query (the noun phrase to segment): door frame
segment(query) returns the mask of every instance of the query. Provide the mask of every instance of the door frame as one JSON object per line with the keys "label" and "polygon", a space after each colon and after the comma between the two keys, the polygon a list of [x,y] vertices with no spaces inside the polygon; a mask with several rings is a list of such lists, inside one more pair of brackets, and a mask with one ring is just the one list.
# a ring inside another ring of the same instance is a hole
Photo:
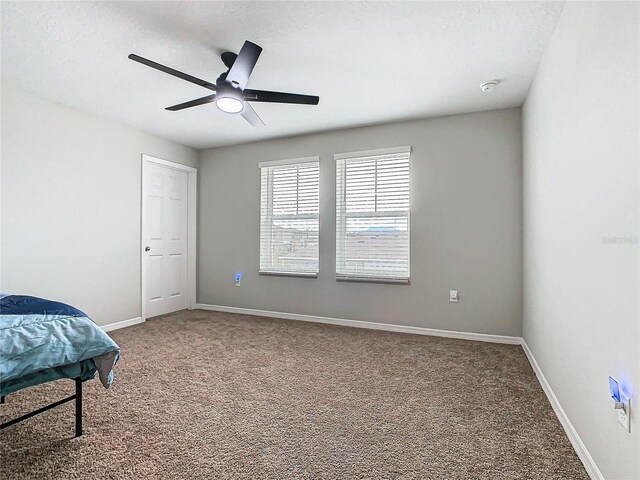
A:
{"label": "door frame", "polygon": [[143,153],[141,159],[141,186],[140,245],[141,289],[140,293],[141,301],[141,318],[142,322],[146,321],[146,296],[145,273],[145,259],[144,244],[146,236],[145,212],[147,207],[145,179],[148,172],[148,166],[152,164],[185,172],[188,174],[187,211],[187,309],[195,309],[196,301],[196,276],[197,254],[197,169],[189,166],[151,156]]}

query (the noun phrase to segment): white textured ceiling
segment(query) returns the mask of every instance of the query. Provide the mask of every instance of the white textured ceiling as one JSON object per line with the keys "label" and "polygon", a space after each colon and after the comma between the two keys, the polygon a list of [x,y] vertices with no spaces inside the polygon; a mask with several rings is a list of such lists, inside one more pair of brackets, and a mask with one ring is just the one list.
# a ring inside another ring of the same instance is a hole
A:
{"label": "white textured ceiling", "polygon": [[[560,2],[238,2],[2,2],[2,80],[83,111],[100,115],[196,148],[203,148],[296,134],[407,119],[520,106],[563,6]],[[252,104],[267,126],[256,130],[237,115],[224,114],[211,104],[179,112],[164,111],[164,107],[207,95],[211,92],[127,59],[131,52],[213,82],[225,68],[218,56],[224,50],[238,51],[246,38],[265,48],[251,77],[248,88],[320,95],[319,107],[257,103]],[[494,93],[484,94],[478,85],[494,78],[502,81]]]}

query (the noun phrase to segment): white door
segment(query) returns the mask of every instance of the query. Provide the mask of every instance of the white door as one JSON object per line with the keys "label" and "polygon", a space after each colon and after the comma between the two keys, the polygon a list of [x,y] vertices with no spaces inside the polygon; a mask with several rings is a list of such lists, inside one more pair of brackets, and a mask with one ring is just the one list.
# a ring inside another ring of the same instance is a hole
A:
{"label": "white door", "polygon": [[188,223],[188,173],[165,166],[147,162],[144,169],[145,197],[143,216],[143,238],[144,286],[146,310],[146,317],[152,317],[188,308]]}

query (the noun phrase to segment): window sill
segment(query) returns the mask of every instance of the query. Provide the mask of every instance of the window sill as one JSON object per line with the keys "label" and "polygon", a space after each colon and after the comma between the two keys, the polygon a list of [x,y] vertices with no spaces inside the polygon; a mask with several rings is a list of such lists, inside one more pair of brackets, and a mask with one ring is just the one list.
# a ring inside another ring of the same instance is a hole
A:
{"label": "window sill", "polygon": [[394,284],[410,284],[410,278],[384,277],[364,277],[344,275],[338,275],[334,278],[339,282],[352,282],[371,283]]}
{"label": "window sill", "polygon": [[317,278],[319,273],[315,273],[309,272],[311,273],[299,272],[289,272],[267,271],[259,271],[258,273],[259,275],[272,276],[298,277],[305,278]]}

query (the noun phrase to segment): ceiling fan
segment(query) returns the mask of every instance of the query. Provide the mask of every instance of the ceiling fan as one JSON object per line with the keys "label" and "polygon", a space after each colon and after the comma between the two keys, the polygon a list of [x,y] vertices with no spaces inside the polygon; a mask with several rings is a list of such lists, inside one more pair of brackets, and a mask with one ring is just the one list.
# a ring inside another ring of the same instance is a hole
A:
{"label": "ceiling fan", "polygon": [[261,47],[249,41],[245,42],[239,53],[223,52],[220,57],[228,70],[220,75],[214,84],[131,53],[127,58],[216,92],[210,95],[166,108],[166,110],[175,111],[215,102],[219,109],[225,112],[234,114],[240,113],[254,128],[265,124],[248,102],[263,102],[313,105],[319,104],[319,97],[315,96],[259,90],[246,89],[249,78],[262,51]]}

